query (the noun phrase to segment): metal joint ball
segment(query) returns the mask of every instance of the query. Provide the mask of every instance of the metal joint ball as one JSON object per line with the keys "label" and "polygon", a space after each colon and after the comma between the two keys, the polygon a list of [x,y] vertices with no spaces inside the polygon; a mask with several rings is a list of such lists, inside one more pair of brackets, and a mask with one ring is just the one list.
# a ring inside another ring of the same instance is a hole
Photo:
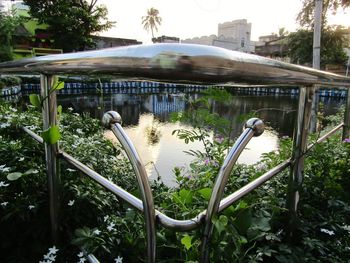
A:
{"label": "metal joint ball", "polygon": [[258,118],[250,118],[245,124],[245,128],[251,128],[253,130],[254,134],[255,137],[260,136],[264,131],[265,126],[263,122],[263,121]]}
{"label": "metal joint ball", "polygon": [[102,122],[103,126],[107,128],[110,128],[111,125],[117,123],[121,124],[122,123],[122,119],[119,113],[115,111],[108,111],[103,115]]}

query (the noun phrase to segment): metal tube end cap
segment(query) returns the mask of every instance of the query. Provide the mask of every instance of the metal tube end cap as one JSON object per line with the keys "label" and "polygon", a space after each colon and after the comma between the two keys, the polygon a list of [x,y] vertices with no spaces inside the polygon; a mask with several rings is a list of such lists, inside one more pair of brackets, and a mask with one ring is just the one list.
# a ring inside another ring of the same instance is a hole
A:
{"label": "metal tube end cap", "polygon": [[261,120],[257,118],[250,118],[245,124],[245,128],[251,128],[253,130],[254,134],[255,137],[260,136],[264,131],[265,126],[262,120]]}
{"label": "metal tube end cap", "polygon": [[102,122],[103,126],[107,128],[110,128],[111,125],[117,123],[121,124],[122,123],[122,119],[119,113],[115,111],[108,111],[103,115]]}

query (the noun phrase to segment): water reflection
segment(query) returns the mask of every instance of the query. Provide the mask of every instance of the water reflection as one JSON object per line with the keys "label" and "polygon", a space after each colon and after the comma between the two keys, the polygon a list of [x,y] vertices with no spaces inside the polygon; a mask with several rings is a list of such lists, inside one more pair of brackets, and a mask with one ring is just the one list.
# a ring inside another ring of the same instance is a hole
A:
{"label": "water reflection", "polygon": [[[203,146],[198,142],[186,144],[171,133],[176,129],[191,128],[180,123],[169,123],[169,113],[183,111],[188,107],[187,101],[197,99],[200,94],[152,94],[146,95],[124,94],[109,94],[103,96],[93,95],[59,96],[58,101],[64,108],[73,107],[75,112],[88,113],[93,117],[100,119],[105,111],[112,110],[118,111],[121,115],[126,132],[134,143],[146,167],[148,173],[153,179],[159,174],[167,185],[174,185],[172,169],[176,166],[186,168],[193,157],[182,152],[190,149],[197,150],[203,150]],[[232,122],[232,138],[236,138],[241,133],[244,123],[252,112],[266,123],[270,128],[259,137],[253,138],[244,151],[238,161],[242,163],[252,164],[259,160],[262,153],[278,149],[278,136],[292,136],[293,128],[296,117],[297,97],[289,96],[239,96],[235,95],[229,104],[216,103],[212,105],[213,111]],[[333,114],[344,101],[332,99],[324,101],[326,114]],[[107,131],[106,137],[116,140],[111,132]]]}

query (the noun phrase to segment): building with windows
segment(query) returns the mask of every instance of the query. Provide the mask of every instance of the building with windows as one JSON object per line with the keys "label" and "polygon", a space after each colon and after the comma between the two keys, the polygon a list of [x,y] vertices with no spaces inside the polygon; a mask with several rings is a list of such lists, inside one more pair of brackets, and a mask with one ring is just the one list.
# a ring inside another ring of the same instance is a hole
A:
{"label": "building with windows", "polygon": [[248,23],[246,19],[233,20],[235,21],[226,22],[218,24],[218,31],[217,35],[204,36],[187,39],[182,40],[181,43],[189,43],[205,45],[216,46],[232,50],[240,51],[248,53],[254,52],[254,46],[251,40],[251,30],[252,24]]}

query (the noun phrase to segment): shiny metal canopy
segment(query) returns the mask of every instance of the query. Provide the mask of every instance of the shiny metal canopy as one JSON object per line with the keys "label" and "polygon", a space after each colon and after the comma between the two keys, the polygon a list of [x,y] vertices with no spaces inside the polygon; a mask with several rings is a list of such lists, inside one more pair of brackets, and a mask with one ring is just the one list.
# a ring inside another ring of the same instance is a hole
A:
{"label": "shiny metal canopy", "polygon": [[303,85],[320,84],[330,86],[350,86],[350,78],[309,68],[282,62],[258,56],[224,49],[218,47],[188,44],[155,44],[151,45],[140,45],[105,49],[101,50],[53,55],[0,63],[0,73],[60,74],[82,75],[99,74],[106,74],[135,79],[146,79],[179,83],[228,84],[247,84],[268,85],[272,84],[293,85]]}

